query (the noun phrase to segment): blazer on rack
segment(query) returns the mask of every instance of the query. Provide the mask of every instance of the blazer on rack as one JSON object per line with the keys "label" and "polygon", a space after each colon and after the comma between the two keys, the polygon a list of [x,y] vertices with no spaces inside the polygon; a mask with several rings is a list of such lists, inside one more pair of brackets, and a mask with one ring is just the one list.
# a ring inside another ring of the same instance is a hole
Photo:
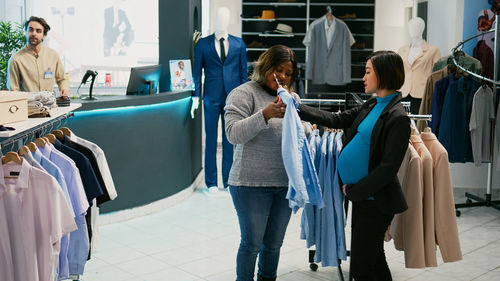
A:
{"label": "blazer on rack", "polygon": [[327,44],[324,23],[326,18],[312,28],[307,64],[306,65],[306,79],[312,80],[313,85],[314,84],[344,85],[351,82],[351,51],[349,34],[349,30],[346,24],[335,19],[335,30],[329,47]]}
{"label": "blazer on rack", "polygon": [[244,41],[240,38],[228,34],[229,49],[223,64],[215,48],[215,35],[213,34],[199,40],[195,48],[195,53],[193,73],[195,85],[194,97],[201,97],[201,76],[203,67],[205,77],[203,91],[203,99],[212,102],[225,104],[226,97],[234,88],[246,82],[248,77],[247,72],[247,68],[246,47]]}
{"label": "blazer on rack", "polygon": [[[402,97],[400,92],[385,108],[376,122],[371,135],[368,175],[357,183],[347,186],[347,197],[352,201],[361,201],[373,195],[378,209],[382,212],[389,214],[401,213],[408,208],[398,179],[397,174],[407,149],[410,136],[410,121],[400,101]],[[299,115],[302,120],[333,128],[342,128],[345,132],[343,136],[343,149],[353,138],[357,132],[357,128],[376,104],[376,98],[371,98],[361,106],[339,113],[331,113],[301,104],[299,106]]]}
{"label": "blazer on rack", "polygon": [[415,98],[422,98],[424,94],[426,82],[428,77],[432,72],[433,65],[440,59],[440,51],[438,47],[430,45],[424,40],[422,47],[421,52],[415,60],[412,65],[409,64],[408,57],[410,49],[410,45],[407,45],[400,48],[397,53],[402,57],[405,71],[405,81],[401,89],[403,96],[407,96],[409,94]]}

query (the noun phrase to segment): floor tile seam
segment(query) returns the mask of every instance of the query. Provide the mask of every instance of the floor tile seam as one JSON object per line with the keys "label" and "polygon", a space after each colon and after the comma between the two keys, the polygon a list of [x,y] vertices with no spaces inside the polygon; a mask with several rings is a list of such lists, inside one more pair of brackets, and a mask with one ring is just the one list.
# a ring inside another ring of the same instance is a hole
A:
{"label": "floor tile seam", "polygon": [[[193,262],[195,261],[191,261],[183,264],[177,265],[172,265],[172,267],[184,272],[201,279],[206,280],[208,279],[205,279],[209,276],[202,276],[198,275],[193,272],[191,272],[187,271],[180,267],[179,266],[192,262]],[[199,259],[197,260],[202,260],[200,259]]]}
{"label": "floor tile seam", "polygon": [[462,253],[462,256],[464,256],[472,253],[487,247],[492,244],[497,243],[499,240],[500,242],[500,237],[498,240],[492,241],[487,244],[482,246],[478,248],[474,248],[474,249],[468,252],[464,253]]}
{"label": "floor tile seam", "polygon": [[[168,268],[167,267],[161,268],[161,269],[146,273],[144,275],[156,273],[162,271],[166,269],[168,269],[174,267],[174,266],[164,262],[163,261],[152,256],[147,256],[154,259],[160,262],[166,266],[168,266]],[[125,269],[125,270],[119,267],[115,266],[116,267],[121,270],[128,273],[133,275],[135,277],[142,278],[142,276],[136,274]],[[125,263],[127,262],[122,262]],[[128,262],[130,262],[129,260]]]}

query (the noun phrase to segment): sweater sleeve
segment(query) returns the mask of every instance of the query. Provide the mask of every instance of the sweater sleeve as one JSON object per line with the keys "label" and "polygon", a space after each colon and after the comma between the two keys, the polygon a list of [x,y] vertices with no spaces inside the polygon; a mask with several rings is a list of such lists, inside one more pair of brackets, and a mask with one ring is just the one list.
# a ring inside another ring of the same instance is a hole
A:
{"label": "sweater sleeve", "polygon": [[235,144],[242,144],[248,142],[253,138],[261,131],[268,128],[268,127],[261,109],[254,113],[254,103],[253,96],[242,90],[240,86],[232,91],[227,98],[225,108],[224,106],[225,127],[226,135],[230,143]]}

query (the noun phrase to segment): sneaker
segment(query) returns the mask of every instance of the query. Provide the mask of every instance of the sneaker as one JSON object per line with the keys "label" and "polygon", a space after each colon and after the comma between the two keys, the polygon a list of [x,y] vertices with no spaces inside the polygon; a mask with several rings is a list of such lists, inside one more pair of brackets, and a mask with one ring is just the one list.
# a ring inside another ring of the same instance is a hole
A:
{"label": "sneaker", "polygon": [[217,186],[210,186],[212,187],[208,187],[208,193],[210,194],[214,194],[219,192],[217,191],[219,191]]}

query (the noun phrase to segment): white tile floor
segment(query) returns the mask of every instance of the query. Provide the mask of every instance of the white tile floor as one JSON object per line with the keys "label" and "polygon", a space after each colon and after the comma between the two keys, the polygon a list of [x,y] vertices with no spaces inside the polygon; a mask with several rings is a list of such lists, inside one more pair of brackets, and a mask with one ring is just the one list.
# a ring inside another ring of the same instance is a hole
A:
{"label": "white tile floor", "polygon": [[[220,192],[214,196],[208,195],[201,186],[187,199],[160,212],[123,222],[102,226],[100,228],[99,250],[93,254],[85,269],[85,273],[80,280],[85,281],[123,281],[127,280],[164,281],[235,281],[235,259],[239,241],[239,226],[230,195],[226,192]],[[423,269],[405,269],[403,253],[395,250],[392,241],[385,244],[386,253],[394,281],[439,281],[468,280],[487,281],[500,280],[500,211],[486,207],[462,209],[462,215],[457,219],[463,256],[463,260],[458,262],[443,264],[438,250],[439,267]],[[278,281],[316,281],[339,280],[338,268],[320,268],[315,272],[310,270],[308,260],[308,251],[305,247],[305,242],[299,239],[301,211],[291,217],[282,249],[278,273]],[[465,202],[464,190],[454,190],[456,202]],[[348,281],[349,261],[342,263],[343,274]],[[349,246],[350,228],[349,222],[345,230]],[[500,198],[500,191],[496,189],[493,198]],[[479,195],[484,190],[474,190],[470,192]],[[218,156],[219,168],[221,151],[219,147]],[[219,183],[223,179],[219,173]]]}
{"label": "white tile floor", "polygon": [[[85,281],[98,280],[104,281],[137,280],[174,280],[178,281],[201,280],[235,280],[235,257],[239,241],[239,231],[237,219],[229,194],[225,192],[210,196],[201,190],[197,190],[185,201],[158,213],[119,223],[101,226],[99,249],[87,264],[84,276],[80,279]],[[463,209],[461,217],[457,218],[464,260],[455,263],[441,264],[436,268],[420,269],[405,269],[403,253],[395,250],[391,241],[385,244],[387,255],[394,280],[440,280],[500,280],[500,212],[491,208],[482,207]],[[319,268],[317,272],[313,272],[309,269],[308,252],[299,236],[300,212],[292,216],[283,246],[279,268],[279,280],[295,281],[320,280],[339,280],[337,268]],[[456,201],[463,202],[463,191],[456,191]],[[347,281],[348,261],[342,264]],[[349,225],[345,230],[349,232]]]}

